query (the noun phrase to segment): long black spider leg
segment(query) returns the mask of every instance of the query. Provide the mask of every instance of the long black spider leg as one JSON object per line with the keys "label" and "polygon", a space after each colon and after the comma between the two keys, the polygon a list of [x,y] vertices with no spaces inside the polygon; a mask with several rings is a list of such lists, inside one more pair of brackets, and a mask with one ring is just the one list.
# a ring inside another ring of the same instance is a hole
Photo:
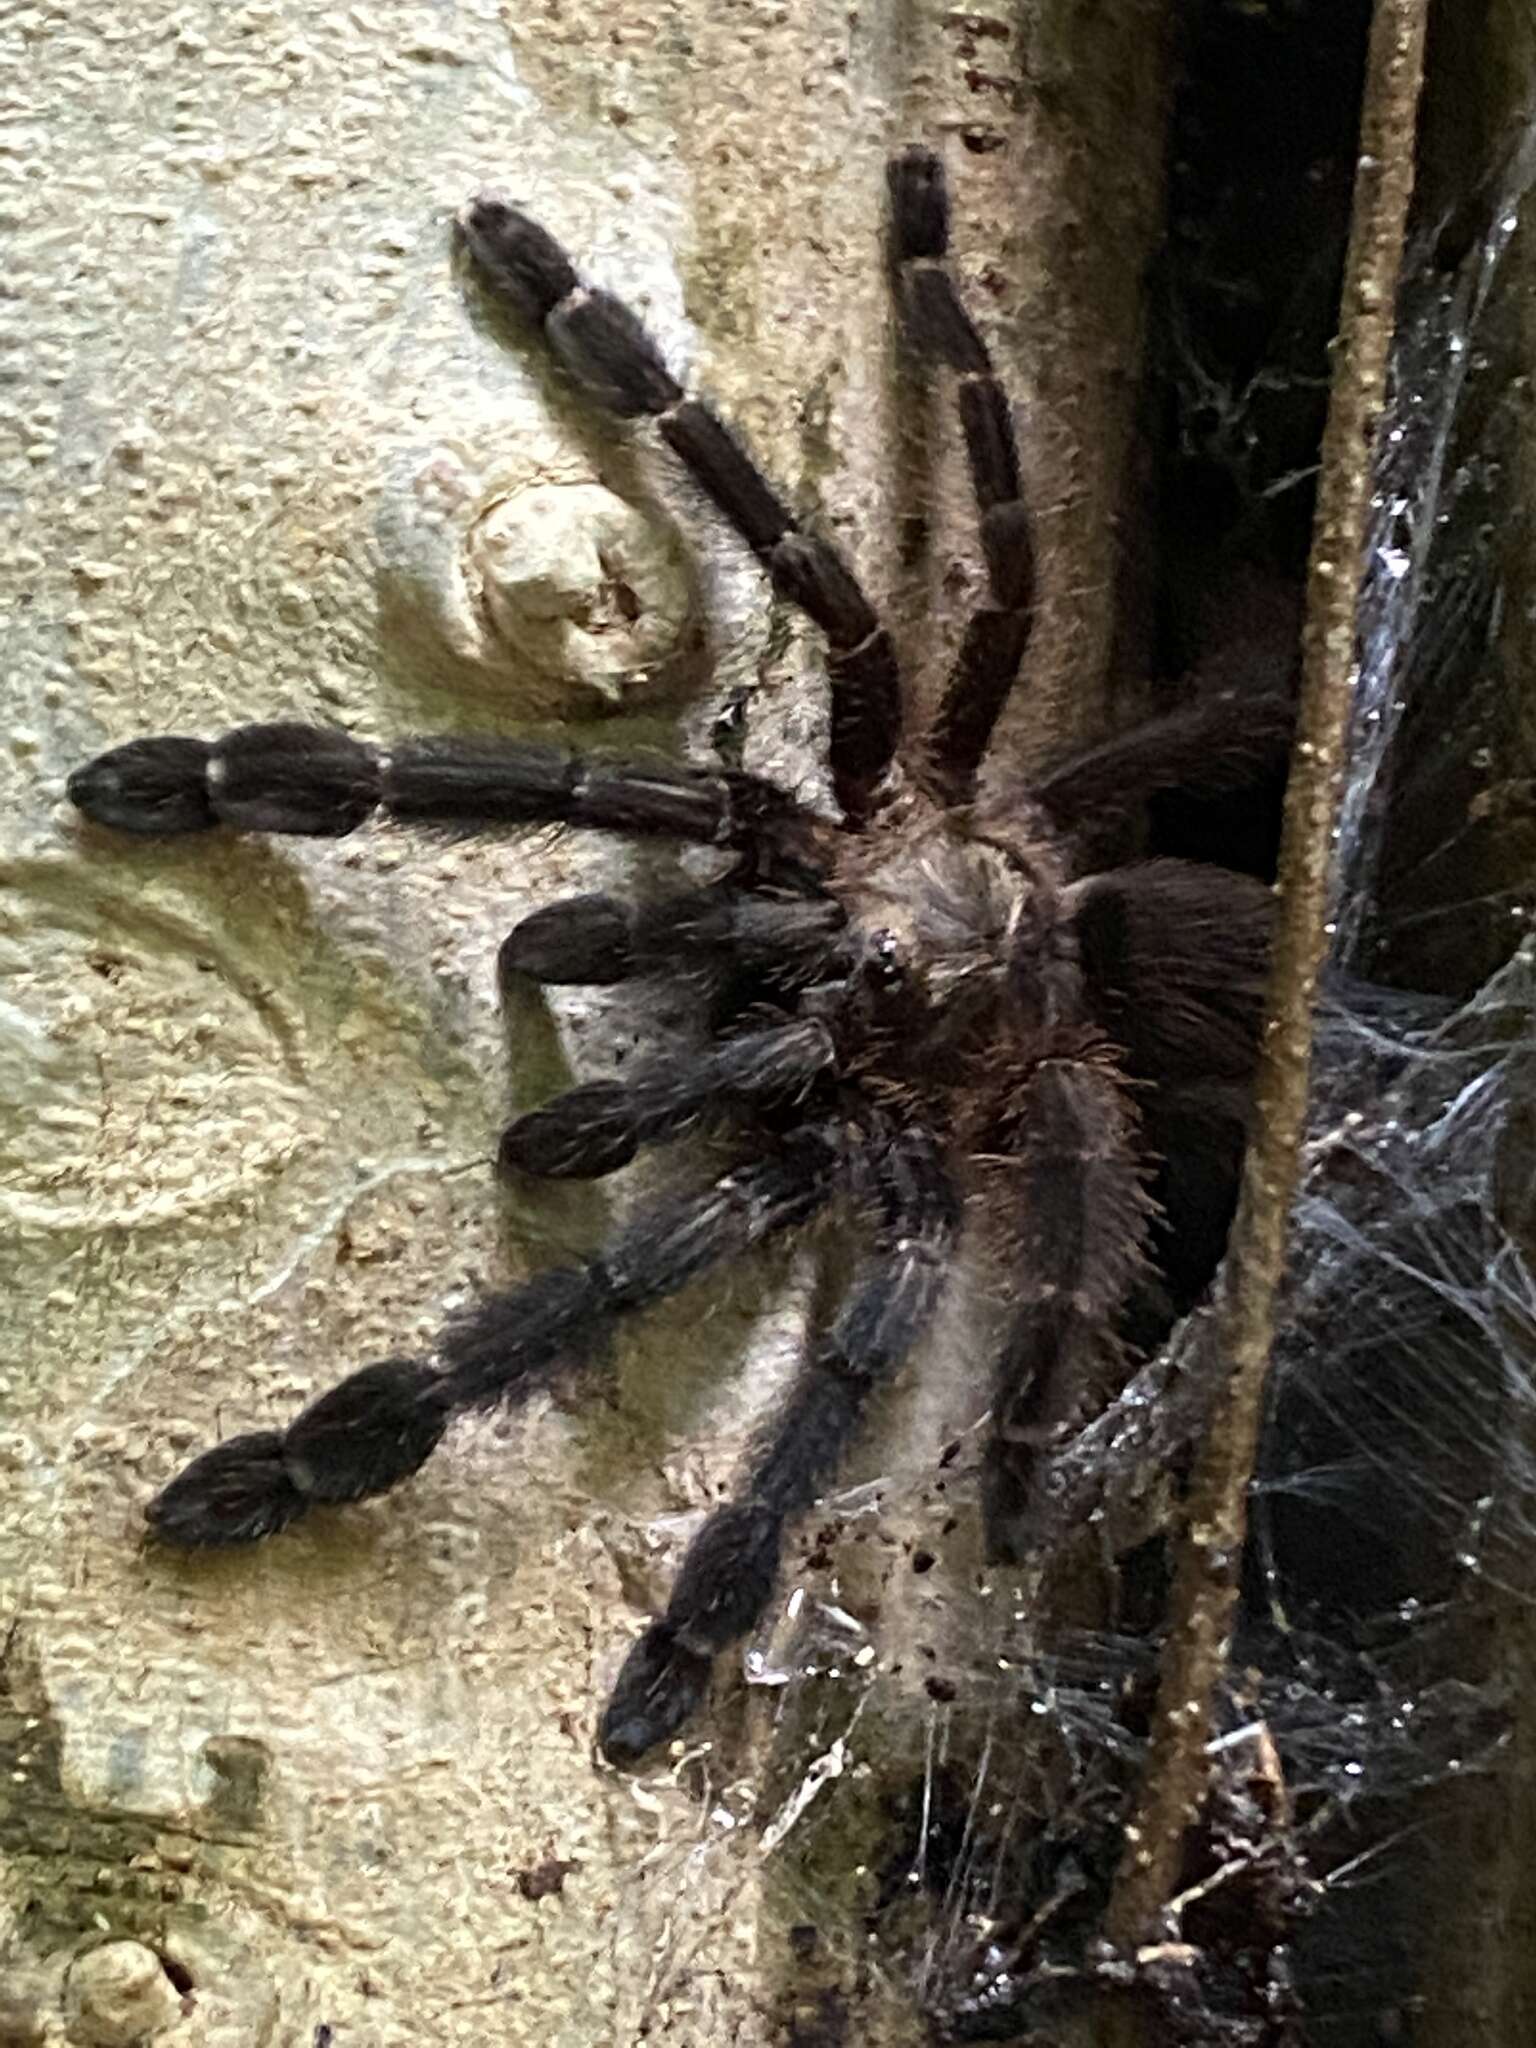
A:
{"label": "long black spider leg", "polygon": [[1294,700],[1276,691],[1253,693],[1225,689],[1170,713],[1141,723],[1121,735],[1067,757],[1032,787],[1031,793],[1053,820],[1077,833],[1135,811],[1144,801],[1168,789],[1212,797],[1253,787],[1268,772],[1284,767],[1292,740],[1295,716]]}
{"label": "long black spider leg", "polygon": [[255,1432],[231,1439],[200,1455],[150,1503],[146,1516],[160,1539],[186,1548],[257,1541],[285,1527],[314,1505],[352,1502],[390,1489],[424,1465],[456,1413],[524,1398],[562,1365],[588,1356],[617,1319],[679,1290],[714,1265],[739,1257],[763,1238],[808,1219],[836,1192],[855,1156],[855,1147],[833,1128],[805,1127],[767,1158],[727,1174],[701,1193],[669,1201],[620,1232],[608,1249],[583,1265],[546,1271],[515,1290],[489,1296],[446,1326],[437,1347],[444,1371],[420,1359],[396,1358],[359,1369],[305,1409],[286,1429]]}
{"label": "long black spider leg", "polygon": [[334,730],[284,722],[242,726],[211,742],[176,735],[139,739],[105,752],[70,775],[67,795],[80,810],[98,823],[137,834],[170,835],[224,826],[254,832],[340,836],[358,827],[378,808],[397,820],[421,824],[503,825],[553,822],[715,844],[743,844],[777,828],[790,833],[805,816],[790,796],[758,778],[671,763],[591,756],[553,744],[452,737],[417,737],[380,748]]}
{"label": "long black spider leg", "polygon": [[1125,1089],[1105,1049],[1085,1033],[1072,1053],[1040,1062],[1016,1100],[1002,1149],[1009,1156],[1009,1199],[1020,1218],[1024,1303],[1011,1322],[998,1363],[991,1429],[983,1472],[983,1511],[989,1554],[1000,1563],[1020,1560],[1038,1465],[1117,1389],[1126,1372],[1118,1315],[1145,1268],[1153,1212]]}
{"label": "long black spider leg", "polygon": [[932,1139],[915,1129],[894,1138],[878,1164],[879,1191],[884,1212],[878,1244],[862,1261],[835,1326],[791,1390],[785,1410],[753,1458],[738,1497],[712,1514],[687,1550],[664,1615],[645,1630],[626,1658],[599,1726],[599,1746],[611,1762],[628,1763],[676,1732],[701,1701],[714,1657],[754,1626],[773,1594],[785,1522],[812,1505],[826,1476],[839,1466],[872,1392],[895,1372],[927,1326],[940,1295],[961,1211]]}
{"label": "long black spider leg", "polygon": [[914,146],[893,157],[887,172],[891,206],[891,250],[898,300],[906,331],[919,359],[947,366],[959,375],[958,406],[971,480],[980,515],[980,537],[993,601],[972,614],[931,731],[926,738],[926,771],[951,801],[968,796],[998,717],[1014,684],[1032,623],[1035,575],[1031,522],[1023,497],[1012,411],[983,339],[965,310],[948,267],[949,210],[942,163],[932,151]]}
{"label": "long black spider leg", "polygon": [[835,1042],[829,1026],[813,1017],[739,1034],[706,1049],[654,1059],[625,1081],[600,1081],[579,1086],[515,1120],[503,1133],[497,1158],[500,1167],[550,1178],[594,1178],[628,1164],[640,1147],[675,1137],[710,1116],[751,1100],[789,1102],[803,1097],[834,1060]]}
{"label": "long black spider leg", "polygon": [[1096,1011],[1134,1079],[1163,1088],[1171,1082],[1249,1080],[1258,1054],[1276,898],[1262,880],[1209,863],[1157,858],[1087,875],[1063,891],[1062,902],[1084,975],[1095,990]]}
{"label": "long black spider leg", "polygon": [[830,969],[847,915],[831,896],[742,888],[730,882],[663,896],[645,906],[607,895],[589,894],[549,904],[520,921],[502,945],[498,965],[503,980],[521,976],[543,984],[604,985],[728,958],[785,985],[803,984]]}
{"label": "long black spider leg", "polygon": [[460,231],[488,289],[538,326],[551,350],[590,400],[622,418],[650,417],[660,435],[759,559],[777,592],[805,612],[828,638],[831,690],[830,764],[835,793],[850,821],[861,821],[894,751],[900,720],[899,674],[891,641],[849,567],[826,539],[801,531],[779,495],[729,428],[673,378],[639,318],[615,295],[582,283],[565,250],[545,229],[502,199],[486,195],[471,201],[460,216]]}

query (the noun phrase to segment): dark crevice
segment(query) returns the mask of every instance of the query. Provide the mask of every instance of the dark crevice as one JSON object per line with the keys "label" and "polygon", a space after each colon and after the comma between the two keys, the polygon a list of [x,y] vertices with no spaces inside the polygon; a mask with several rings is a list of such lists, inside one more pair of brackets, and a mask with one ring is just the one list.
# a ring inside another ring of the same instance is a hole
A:
{"label": "dark crevice", "polygon": [[[1193,689],[1279,690],[1295,686],[1305,575],[1349,213],[1369,5],[1363,0],[1299,0],[1255,7],[1246,0],[1200,0],[1184,9],[1169,151],[1167,230],[1151,293],[1151,337],[1142,408],[1150,471],[1149,546],[1133,558],[1151,628],[1151,677],[1156,700],[1172,704]],[[1283,781],[1277,776],[1266,790],[1223,800],[1164,799],[1151,819],[1151,850],[1274,874]]]}
{"label": "dark crevice", "polygon": [[[1160,711],[1204,693],[1294,694],[1298,683],[1304,588],[1351,199],[1370,0],[1194,0],[1181,11],[1168,147],[1167,218],[1161,255],[1149,283],[1149,340],[1140,411],[1149,505],[1127,550],[1123,619],[1139,616],[1151,630],[1120,661],[1137,663]],[[1148,1129],[1170,1160],[1153,1189],[1163,1216],[1159,1246],[1170,1313],[1185,1314],[1210,1284],[1234,1206],[1242,1137],[1237,1125],[1186,1128],[1150,1105]],[[1147,853],[1217,863],[1272,880],[1276,870],[1285,777],[1281,769],[1229,797],[1170,793],[1154,801],[1146,826]]]}
{"label": "dark crevice", "polygon": [[186,1998],[193,1992],[194,1980],[190,1971],[181,1963],[157,1949],[156,1953],[165,1977],[180,1997]]}

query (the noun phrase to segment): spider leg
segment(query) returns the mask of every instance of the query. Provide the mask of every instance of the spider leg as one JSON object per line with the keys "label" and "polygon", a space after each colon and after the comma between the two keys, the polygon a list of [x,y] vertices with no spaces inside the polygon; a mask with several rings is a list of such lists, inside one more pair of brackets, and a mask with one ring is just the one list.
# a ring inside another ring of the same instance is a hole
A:
{"label": "spider leg", "polygon": [[1065,889],[1062,898],[1086,981],[1096,992],[1097,1013],[1134,1078],[1148,1082],[1249,1077],[1253,1070],[1263,1018],[1275,898],[1270,888],[1256,878],[1211,864],[1158,858],[1090,875]]}
{"label": "spider leg", "polygon": [[502,945],[498,965],[503,980],[522,975],[543,984],[610,984],[728,955],[742,965],[792,984],[814,979],[832,963],[847,914],[831,896],[745,889],[728,884],[670,894],[644,906],[602,894],[581,895],[546,906],[521,920]]}
{"label": "spider leg", "polygon": [[655,1059],[626,1081],[602,1081],[575,1087],[544,1107],[519,1117],[502,1133],[498,1166],[550,1178],[594,1178],[628,1164],[642,1145],[674,1138],[712,1114],[753,1099],[789,1102],[804,1095],[833,1062],[836,1044],[827,1025],[815,1019],[799,1019],[767,1029],[743,1032],[705,1050]]}
{"label": "spider leg", "polygon": [[998,716],[1013,686],[1031,627],[1035,580],[1031,521],[1023,498],[1012,410],[983,339],[965,310],[948,266],[949,210],[942,163],[932,151],[914,146],[894,157],[888,167],[892,258],[904,327],[920,359],[950,368],[959,376],[958,407],[972,484],[980,515],[980,538],[988,570],[991,603],[973,613],[927,742],[928,771],[946,797],[960,801],[968,795]]}
{"label": "spider leg", "polygon": [[1085,1034],[1069,1055],[1043,1060],[1035,1067],[1012,1108],[1010,1195],[1021,1218],[1025,1300],[1005,1338],[997,1370],[992,1427],[983,1474],[983,1504],[989,1551],[998,1562],[1017,1562],[1037,1464],[1114,1391],[1125,1375],[1118,1320],[1122,1306],[1144,1270],[1153,1211],[1125,1088],[1104,1046]]}
{"label": "spider leg", "polygon": [[1225,690],[1138,725],[1123,734],[1066,758],[1030,790],[1055,822],[1074,832],[1123,816],[1162,791],[1177,789],[1195,795],[1216,796],[1254,787],[1267,773],[1284,767],[1291,743],[1295,712],[1293,700],[1281,694]]}
{"label": "spider leg", "polygon": [[1126,1073],[1142,1087],[1144,1148],[1157,1165],[1154,1187],[1159,1212],[1154,1231],[1160,1297],[1169,1316],[1185,1314],[1203,1292],[1220,1258],[1235,1202],[1248,1122],[1251,1086],[1264,1015],[1274,896],[1264,882],[1211,864],[1155,859],[1088,876],[1064,890],[1062,901],[1098,1020],[1121,1052]]}
{"label": "spider leg", "polygon": [[604,1252],[582,1265],[545,1271],[517,1289],[492,1295],[448,1323],[437,1344],[442,1372],[420,1359],[392,1359],[359,1369],[306,1408],[285,1430],[256,1432],[233,1438],[200,1455],[149,1504],[146,1516],[160,1539],[185,1548],[257,1541],[294,1521],[313,1505],[351,1502],[390,1489],[425,1464],[454,1414],[523,1397],[548,1380],[559,1365],[588,1355],[617,1319],[673,1293],[718,1263],[737,1258],[768,1235],[806,1221],[835,1193],[855,1155],[845,1136],[830,1127],[805,1127],[769,1157],[725,1175],[704,1192],[670,1201],[624,1229]]}
{"label": "spider leg", "polygon": [[782,1413],[753,1457],[739,1496],[710,1517],[687,1550],[665,1613],[634,1644],[620,1672],[600,1725],[598,1743],[610,1762],[628,1763],[676,1732],[702,1699],[714,1656],[753,1627],[773,1594],[785,1521],[808,1508],[845,1453],[871,1393],[897,1370],[933,1316],[960,1216],[959,1204],[930,1137],[914,1129],[895,1138],[878,1165],[883,1216],[878,1244],[862,1261],[836,1323],[789,1395]]}
{"label": "spider leg", "polygon": [[166,835],[227,826],[240,830],[335,837],[351,832],[380,807],[393,819],[419,824],[496,825],[558,823],[714,844],[739,844],[809,822],[792,797],[759,778],[667,762],[590,756],[553,744],[456,737],[417,737],[376,748],[333,729],[277,723],[242,726],[211,742],[180,736],[142,738],[107,751],[71,774],[67,788],[71,802],[95,822],[135,834]]}
{"label": "spider leg", "polygon": [[470,202],[460,217],[460,231],[488,289],[538,325],[548,346],[590,400],[622,418],[650,417],[659,434],[761,562],[777,592],[807,614],[828,638],[831,688],[831,769],[836,796],[851,821],[862,820],[894,750],[900,717],[898,669],[892,643],[851,570],[826,539],[801,531],[780,497],[731,430],[670,375],[652,338],[632,310],[606,291],[582,284],[564,249],[544,228],[501,199],[484,195]]}
{"label": "spider leg", "polygon": [[[1091,1036],[1070,1058],[1042,1062],[1012,1109],[1011,1128],[1018,1133],[1028,1275],[1051,1275],[1015,1318],[1000,1361],[984,1487],[989,1543],[998,1560],[1015,1561],[1052,1526],[1053,1505],[1038,1495],[1037,1474],[1123,1380],[1124,1309],[1156,1299],[1172,1312],[1185,1312],[1209,1277],[1229,1222],[1245,1130],[1247,1095],[1262,1026],[1273,897],[1266,884],[1212,865],[1158,859],[1091,875],[1063,890],[1060,904],[1080,980],[1071,1008],[1081,1015],[1081,989],[1092,988],[1097,1022],[1117,1047],[1125,1073],[1148,1094],[1140,1134],[1134,1130],[1122,1080]],[[1157,1161],[1156,1204],[1142,1179],[1148,1161]],[[1155,1240],[1161,1281],[1154,1287],[1146,1256]]]}
{"label": "spider leg", "polygon": [[1251,1090],[1246,1081],[1233,1079],[1175,1081],[1151,1090],[1143,1122],[1148,1150],[1158,1163],[1154,1189],[1158,1210],[1154,1234],[1157,1266],[1169,1320],[1188,1314],[1205,1294],[1222,1255],[1235,1206],[1252,1111]]}

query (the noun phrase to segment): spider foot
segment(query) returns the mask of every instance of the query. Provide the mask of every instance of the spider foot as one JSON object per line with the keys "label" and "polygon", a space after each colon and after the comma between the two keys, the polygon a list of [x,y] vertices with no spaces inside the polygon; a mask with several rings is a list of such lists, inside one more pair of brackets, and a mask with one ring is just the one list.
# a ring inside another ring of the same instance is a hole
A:
{"label": "spider foot", "polygon": [[66,791],[71,802],[94,822],[122,831],[151,836],[170,835],[212,828],[219,822],[209,799],[207,773],[212,751],[208,743],[193,737],[165,736],[136,740],[103,753],[70,774]]}
{"label": "spider foot", "polygon": [[727,883],[667,895],[644,907],[604,895],[583,895],[554,903],[525,917],[502,944],[497,968],[504,989],[524,978],[547,984],[608,984],[647,974],[671,973],[725,962],[771,976],[776,982],[798,985],[832,971],[847,912],[831,896],[782,888],[741,888]]}
{"label": "spider foot", "polygon": [[521,977],[545,984],[601,985],[627,979],[634,970],[636,910],[616,897],[589,893],[551,904],[523,918],[502,943],[498,957],[498,978],[503,987]]}
{"label": "spider foot", "polygon": [[621,1765],[635,1762],[650,1749],[671,1737],[696,1710],[707,1689],[713,1659],[688,1648],[665,1621],[653,1623],[634,1644],[621,1670],[600,1723],[597,1743],[608,1761]]}
{"label": "spider foot", "polygon": [[619,1082],[596,1082],[569,1091],[550,1106],[523,1115],[504,1130],[498,1148],[498,1172],[505,1176],[520,1172],[546,1178],[597,1178],[621,1168],[636,1157],[644,1125],[631,1104],[631,1090]]}
{"label": "spider foot", "polygon": [[277,1532],[299,1517],[310,1504],[286,1472],[283,1458],[284,1438],[280,1431],[261,1431],[236,1436],[200,1455],[149,1503],[144,1514],[158,1539],[177,1547],[198,1548],[256,1542]]}
{"label": "spider foot", "polygon": [[480,267],[488,282],[526,318],[541,321],[579,288],[579,278],[563,248],[547,231],[494,193],[480,193],[468,203],[455,224],[456,238]]}
{"label": "spider foot", "polygon": [[131,833],[163,836],[228,826],[237,830],[315,836],[341,836],[357,827],[383,799],[384,761],[376,750],[336,731],[289,722],[244,725],[211,742],[184,736],[157,736],[133,741],[103,753],[70,775],[66,794],[92,821]]}
{"label": "spider foot", "polygon": [[201,1454],[149,1503],[145,1517],[160,1540],[186,1549],[259,1542],[289,1525],[314,1504],[343,1504],[389,1489],[421,1467],[442,1437],[450,1407],[438,1394],[441,1378],[421,1361],[394,1358],[359,1370],[303,1411],[286,1432],[266,1431],[240,1435]]}

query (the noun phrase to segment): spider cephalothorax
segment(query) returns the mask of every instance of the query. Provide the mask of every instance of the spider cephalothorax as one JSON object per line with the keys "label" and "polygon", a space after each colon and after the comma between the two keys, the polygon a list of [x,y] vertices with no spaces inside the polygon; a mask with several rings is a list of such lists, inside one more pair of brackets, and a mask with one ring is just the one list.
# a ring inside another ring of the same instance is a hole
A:
{"label": "spider cephalothorax", "polygon": [[212,743],[175,736],[128,742],[75,773],[70,797],[99,823],[149,835],[213,828],[337,835],[378,809],[415,826],[563,823],[735,849],[724,879],[644,906],[586,896],[534,913],[505,942],[503,971],[541,981],[602,983],[666,973],[750,987],[702,1054],[653,1061],[623,1082],[588,1083],[512,1124],[501,1142],[503,1166],[546,1176],[596,1176],[707,1118],[738,1121],[743,1162],[702,1193],[655,1204],[587,1264],[546,1272],[450,1321],[431,1360],[395,1358],[356,1371],[281,1430],[237,1436],[195,1459],[148,1509],[161,1539],[192,1546],[260,1539],[318,1503],[348,1502],[392,1487],[426,1461],[455,1413],[516,1398],[591,1354],[611,1323],[840,1198],[868,1237],[843,1307],[751,1458],[736,1500],[711,1515],[686,1556],[667,1608],[629,1653],[599,1735],[610,1758],[632,1759],[676,1730],[698,1702],[715,1655],[751,1627],[772,1595],[783,1531],[835,1471],[872,1391],[899,1366],[931,1319],[971,1198],[983,1192],[1006,1252],[1012,1313],[992,1384],[985,1507],[993,1550],[1009,1555],[1026,1541],[1035,1463],[1114,1389],[1138,1307],[1152,1289],[1151,1240],[1199,1207],[1186,1153],[1228,1154],[1256,1039],[1269,916],[1264,886],[1227,870],[1159,860],[1093,872],[1088,848],[1159,789],[1240,786],[1284,745],[1286,707],[1269,701],[1201,701],[1065,761],[1023,793],[977,796],[977,774],[1029,634],[1033,564],[1010,406],[947,268],[947,208],[939,159],[913,148],[891,163],[891,265],[914,359],[953,371],[990,588],[968,625],[935,720],[899,753],[901,690],[894,647],[850,570],[825,540],[802,531],[730,430],[674,380],[633,313],[579,276],[548,233],[497,198],[471,202],[460,232],[486,286],[536,326],[586,397],[619,416],[646,418],[757,555],[776,589],[826,633],[831,699],[829,770],[844,818],[835,826],[765,780],[699,766],[594,757],[514,740],[412,739],[386,748],[300,725],[245,726]]}

